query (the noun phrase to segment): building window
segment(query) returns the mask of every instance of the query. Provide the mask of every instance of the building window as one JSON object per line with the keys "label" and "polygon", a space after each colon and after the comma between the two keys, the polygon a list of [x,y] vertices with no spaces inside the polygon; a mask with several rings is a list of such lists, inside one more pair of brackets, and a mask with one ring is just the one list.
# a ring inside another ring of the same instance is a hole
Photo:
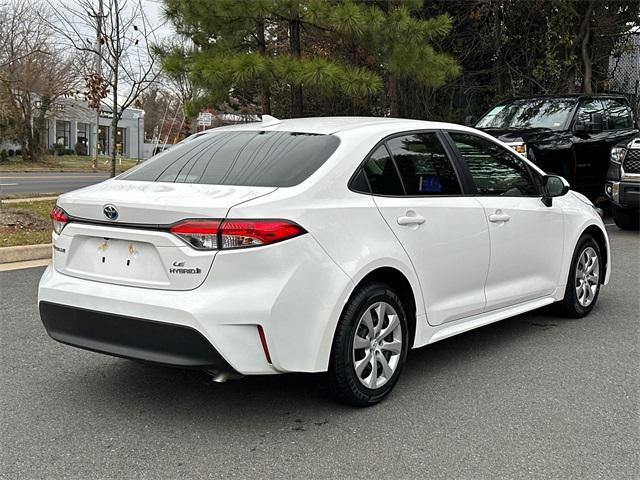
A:
{"label": "building window", "polygon": [[87,155],[89,148],[89,137],[90,127],[88,123],[77,123],[77,140],[74,146],[77,155]]}
{"label": "building window", "polygon": [[50,121],[45,119],[45,123],[44,128],[40,133],[41,137],[41,144],[47,147],[47,148],[51,146],[49,142],[49,137]]}
{"label": "building window", "polygon": [[116,142],[116,151],[118,155],[124,156],[128,153],[126,148],[127,142],[127,129],[118,127],[116,133],[117,137]]}
{"label": "building window", "polygon": [[56,121],[56,145],[62,147],[66,149],[70,149],[71,147],[70,122],[66,121]]}
{"label": "building window", "polygon": [[108,155],[109,135],[109,127],[101,126],[98,132],[98,153],[104,155]]}

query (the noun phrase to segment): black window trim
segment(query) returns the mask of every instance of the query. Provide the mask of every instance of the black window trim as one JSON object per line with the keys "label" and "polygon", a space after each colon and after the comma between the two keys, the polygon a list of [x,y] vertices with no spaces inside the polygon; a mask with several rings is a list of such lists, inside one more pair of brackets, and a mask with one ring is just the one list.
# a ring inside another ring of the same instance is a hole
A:
{"label": "black window trim", "polygon": [[[369,151],[350,177],[347,184],[349,190],[355,193],[381,197],[398,198],[418,198],[425,199],[432,198],[474,196],[475,185],[469,182],[466,169],[466,164],[461,164],[455,152],[448,142],[443,130],[437,129],[418,129],[394,133],[385,137],[375,144],[373,148]],[[453,167],[462,193],[452,194],[412,195],[407,195],[403,179],[394,157],[387,145],[388,140],[399,137],[425,133],[435,133],[443,148],[448,159],[451,163]],[[369,188],[368,192],[357,190],[352,187],[354,180],[370,159],[371,155],[378,150],[379,146],[384,146],[392,161],[396,172],[400,180],[404,194],[400,195],[381,194],[373,192],[366,174],[364,175]]]}
{"label": "black window trim", "polygon": [[449,143],[451,148],[455,151],[458,160],[462,165],[469,180],[472,184],[474,193],[470,195],[475,197],[520,198],[542,198],[543,194],[541,190],[537,195],[502,195],[483,194],[479,192],[477,186],[474,181],[464,157],[457,147],[454,140],[449,134],[452,133],[458,133],[470,135],[490,142],[509,154],[524,161],[524,164],[531,177],[538,176],[540,188],[541,188],[543,175],[539,173],[529,165],[528,161],[525,161],[518,156],[518,154],[494,141],[494,140],[470,131],[462,130],[446,129],[448,130],[443,130],[443,133]]}

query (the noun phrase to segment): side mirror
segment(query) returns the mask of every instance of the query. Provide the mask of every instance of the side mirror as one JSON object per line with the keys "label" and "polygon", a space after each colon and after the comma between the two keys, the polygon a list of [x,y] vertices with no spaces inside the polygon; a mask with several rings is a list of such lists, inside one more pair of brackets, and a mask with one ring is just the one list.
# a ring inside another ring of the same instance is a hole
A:
{"label": "side mirror", "polygon": [[548,207],[552,206],[552,199],[567,194],[570,188],[569,183],[562,177],[554,175],[547,175],[543,177],[543,191],[542,202]]}
{"label": "side mirror", "polygon": [[589,119],[583,123],[579,123],[575,125],[575,132],[599,133],[604,131],[604,115],[600,112],[589,112]]}

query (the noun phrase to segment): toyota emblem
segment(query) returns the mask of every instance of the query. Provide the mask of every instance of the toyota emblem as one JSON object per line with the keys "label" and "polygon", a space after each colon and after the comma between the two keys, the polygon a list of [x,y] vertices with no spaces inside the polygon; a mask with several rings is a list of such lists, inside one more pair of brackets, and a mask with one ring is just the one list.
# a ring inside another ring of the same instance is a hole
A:
{"label": "toyota emblem", "polygon": [[118,217],[118,212],[115,206],[108,204],[110,205],[105,205],[103,209],[103,212],[106,218],[113,221],[117,219]]}

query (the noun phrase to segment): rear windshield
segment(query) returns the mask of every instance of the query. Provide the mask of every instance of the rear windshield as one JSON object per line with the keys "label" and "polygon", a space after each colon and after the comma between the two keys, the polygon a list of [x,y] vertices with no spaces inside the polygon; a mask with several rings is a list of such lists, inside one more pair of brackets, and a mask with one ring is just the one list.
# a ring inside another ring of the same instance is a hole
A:
{"label": "rear windshield", "polygon": [[265,131],[223,131],[215,133],[208,133],[178,144],[118,178],[124,180],[225,185],[277,187],[287,187],[299,184],[311,175],[333,154],[340,142],[336,136],[301,133]]}

